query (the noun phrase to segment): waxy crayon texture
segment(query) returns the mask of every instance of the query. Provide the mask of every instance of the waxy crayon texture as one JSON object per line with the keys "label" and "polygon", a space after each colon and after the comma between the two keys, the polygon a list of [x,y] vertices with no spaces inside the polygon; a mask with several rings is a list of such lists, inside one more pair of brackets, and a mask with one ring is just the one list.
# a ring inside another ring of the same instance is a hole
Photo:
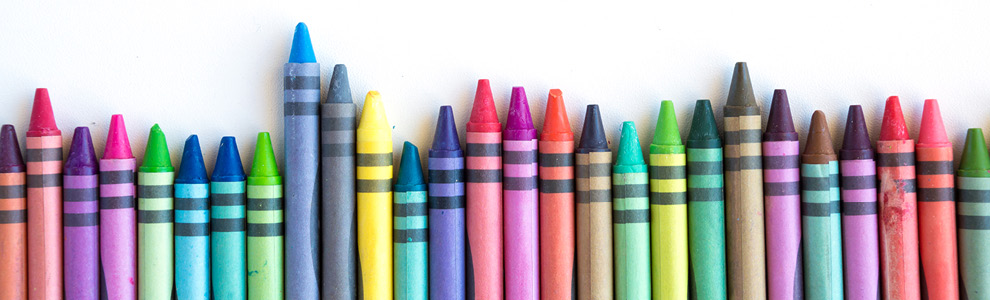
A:
{"label": "waxy crayon texture", "polygon": [[838,177],[839,166],[837,161],[833,160],[825,164],[815,164],[805,163],[801,165],[801,196],[802,236],[804,255],[805,288],[807,299],[843,299],[843,293],[841,229],[839,212],[840,208],[840,197]]}
{"label": "waxy crayon texture", "polygon": [[27,228],[26,177],[25,168],[16,134],[12,125],[4,125],[0,134],[0,298],[7,299],[27,299],[28,295],[27,282],[28,263],[27,250]]}
{"label": "waxy crayon texture", "polygon": [[[428,253],[433,254],[428,248],[432,242],[432,237],[427,234],[428,227],[427,208],[427,192],[425,188],[415,190],[403,191],[395,190],[393,209],[394,215],[394,237],[395,291],[397,299],[430,299],[430,293],[434,291],[428,286],[433,281],[428,271],[432,271],[432,266],[428,266],[428,261],[432,263],[431,257],[428,258]],[[442,299],[454,299],[452,298],[438,298]],[[427,241],[428,235],[431,239]],[[437,259],[447,259],[441,257]]]}
{"label": "waxy crayon texture", "polygon": [[[429,153],[428,165],[429,199],[429,243],[430,299],[465,299],[465,262],[466,248],[464,164],[463,154],[458,143],[457,150],[446,150],[438,149],[436,140]],[[456,129],[452,128],[451,135],[456,136]],[[450,117],[448,125],[453,126],[453,119]],[[433,139],[440,139],[439,133]],[[441,123],[444,114],[441,110]]]}
{"label": "waxy crayon texture", "polygon": [[796,132],[793,140],[763,141],[763,160],[764,196],[766,204],[768,294],[771,299],[802,299],[804,294],[803,289],[804,282],[802,269],[801,192],[799,187],[800,175],[800,150]]}
{"label": "waxy crayon texture", "polygon": [[877,153],[878,177],[880,185],[879,194],[880,220],[880,236],[882,287],[885,299],[920,299],[919,256],[917,222],[917,212],[914,155],[914,140],[881,140],[877,142]]}
{"label": "waxy crayon texture", "polygon": [[179,299],[210,299],[212,294],[211,285],[211,279],[209,214],[210,186],[206,179],[197,183],[181,183],[178,179],[174,186],[175,192],[175,247],[176,294]]}
{"label": "waxy crayon texture", "polygon": [[346,67],[338,63],[334,68],[326,102],[321,105],[321,175],[322,184],[321,231],[322,267],[321,290],[323,298],[357,299],[357,230],[355,201],[355,145],[356,107],[351,96]]}
{"label": "waxy crayon texture", "polygon": [[613,216],[615,267],[615,281],[616,299],[622,300],[631,299],[650,299],[652,290],[651,284],[650,237],[650,193],[648,169],[642,154],[634,123],[628,121],[623,123],[617,158],[612,170]]}
{"label": "waxy crayon texture", "polygon": [[468,123],[468,131],[466,135],[466,187],[467,237],[468,247],[466,267],[467,272],[466,291],[469,299],[503,299],[502,210],[502,167],[501,130],[489,131],[472,131],[471,123]]}
{"label": "waxy crayon texture", "polygon": [[916,150],[916,159],[919,237],[921,258],[920,262],[922,295],[928,299],[955,299],[959,297],[959,289],[956,247],[956,234],[955,216],[956,212],[953,167],[953,156],[951,144],[931,145],[923,144],[920,135]]}
{"label": "waxy crayon texture", "polygon": [[[539,186],[539,220],[540,278],[540,299],[571,299],[575,297],[574,267],[575,236],[574,177],[574,146],[573,135],[570,135],[569,140],[551,139],[541,138],[538,144]],[[549,131],[544,124],[544,136]],[[566,132],[570,133],[569,124]]]}
{"label": "waxy crayon texture", "polygon": [[877,299],[880,292],[879,249],[877,210],[876,169],[871,150],[864,150],[870,155],[857,159],[846,159],[844,155],[840,161],[841,182],[842,230],[843,236],[842,240],[844,259],[844,268],[846,296],[851,299]]}
{"label": "waxy crayon texture", "polygon": [[611,169],[612,155],[608,148],[598,149],[585,149],[579,148],[575,155],[576,162],[577,236],[577,298],[584,300],[609,298],[613,296],[613,286],[612,225]]}
{"label": "waxy crayon texture", "polygon": [[535,137],[530,140],[503,140],[504,153],[503,157],[504,179],[504,236],[513,238],[505,240],[505,271],[506,297],[513,299],[539,299],[539,243],[538,238],[537,151],[538,143]]}
{"label": "waxy crayon texture", "polygon": [[100,161],[99,189],[100,197],[100,246],[103,283],[106,287],[106,299],[113,300],[127,300],[136,299],[137,268],[137,249],[136,230],[137,216],[135,208],[135,181],[136,159],[132,157],[128,158],[109,158],[105,156]]}
{"label": "waxy crayon texture", "polygon": [[258,134],[253,162],[250,173],[246,180],[247,216],[246,242],[247,258],[247,278],[248,300],[280,300],[284,298],[284,255],[283,198],[282,181],[279,175],[269,133],[263,132]]}
{"label": "waxy crayon texture", "polygon": [[246,299],[246,231],[245,184],[244,180],[234,181],[218,181],[214,180],[211,184],[211,203],[210,210],[211,218],[210,222],[211,232],[211,262],[214,296],[223,299]]}
{"label": "waxy crayon texture", "polygon": [[100,298],[99,268],[99,220],[98,165],[88,128],[84,127],[77,127],[73,139],[72,146],[65,166],[63,196],[64,272],[65,293],[73,299],[91,299],[95,300]]}
{"label": "waxy crayon texture", "polygon": [[688,192],[689,274],[690,278],[689,283],[690,294],[699,299],[723,299],[727,298],[726,282],[724,198],[723,161],[722,144],[718,133],[717,126],[709,100],[697,100],[691,126],[686,142],[686,153],[688,184]]}
{"label": "waxy crayon texture", "polygon": [[[650,175],[651,247],[652,284],[654,297],[661,299],[684,299],[688,297],[688,263],[687,190],[686,157],[684,145],[660,145],[654,141],[650,147],[649,171]],[[676,142],[680,144],[679,134]],[[662,131],[659,125],[657,131]]]}
{"label": "waxy crayon texture", "polygon": [[139,299],[158,300],[164,300],[173,299],[174,262],[173,221],[173,189],[174,173],[170,171],[158,172],[146,172],[139,169],[138,176],[137,222],[138,226],[138,275]]}
{"label": "waxy crayon texture", "polygon": [[388,299],[393,297],[393,227],[392,194],[393,162],[391,129],[388,125],[380,96],[377,91],[371,91],[367,95],[356,135],[356,154],[358,244],[359,268],[361,293],[364,299]]}
{"label": "waxy crayon texture", "polygon": [[28,238],[28,276],[29,298],[34,299],[63,299],[62,209],[62,139],[60,133],[56,132],[52,135],[44,135],[28,130],[26,144],[28,228],[30,228]]}

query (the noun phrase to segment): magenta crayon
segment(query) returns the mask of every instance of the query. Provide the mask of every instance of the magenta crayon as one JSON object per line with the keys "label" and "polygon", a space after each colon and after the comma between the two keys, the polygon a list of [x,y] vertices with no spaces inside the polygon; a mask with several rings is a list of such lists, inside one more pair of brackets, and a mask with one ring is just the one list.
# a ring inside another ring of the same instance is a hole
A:
{"label": "magenta crayon", "polygon": [[26,177],[25,168],[15,130],[13,125],[3,125],[0,131],[0,299],[27,299],[27,240],[25,183]]}
{"label": "magenta crayon", "polygon": [[99,268],[99,246],[98,163],[88,127],[76,127],[69,153],[64,166],[63,215],[64,255],[64,275],[65,293],[72,299],[100,299]]}
{"label": "magenta crayon", "polygon": [[842,239],[844,259],[844,276],[845,296],[851,299],[878,299],[880,291],[879,230],[877,212],[877,195],[876,164],[862,109],[860,105],[851,105],[849,108],[843,141],[839,154],[841,194],[842,228]]}
{"label": "magenta crayon", "polygon": [[136,160],[132,153],[122,115],[112,115],[102,159],[99,163],[100,223],[100,260],[102,273],[101,285],[107,288],[101,292],[101,299],[116,300],[136,300],[136,233],[135,182]]}
{"label": "magenta crayon", "polygon": [[26,140],[28,224],[28,291],[29,299],[63,299],[62,234],[62,142],[61,131],[57,128],[47,89],[40,88],[36,90],[35,99]]}
{"label": "magenta crayon", "polygon": [[504,235],[509,238],[505,238],[505,295],[507,299],[539,299],[539,259],[537,169],[537,132],[533,124],[524,89],[520,87],[513,87],[505,130],[503,134],[504,202]]}
{"label": "magenta crayon", "polygon": [[465,291],[469,300],[503,300],[502,203],[502,142],[501,127],[492,96],[488,79],[480,79],[470,117],[466,125],[465,179],[467,239],[468,245],[466,267],[467,271]]}
{"label": "magenta crayon", "polygon": [[764,166],[764,197],[766,213],[766,223],[768,294],[769,299],[803,299],[803,281],[801,247],[801,209],[799,183],[800,177],[800,151],[798,137],[793,122],[786,91],[782,89],[774,90],[766,131],[763,135],[762,149]]}

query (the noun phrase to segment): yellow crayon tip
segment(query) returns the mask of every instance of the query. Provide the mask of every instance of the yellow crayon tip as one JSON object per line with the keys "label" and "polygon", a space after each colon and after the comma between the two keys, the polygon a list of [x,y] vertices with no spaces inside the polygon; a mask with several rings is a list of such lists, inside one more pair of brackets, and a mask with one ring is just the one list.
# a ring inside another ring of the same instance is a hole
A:
{"label": "yellow crayon tip", "polygon": [[378,129],[389,128],[384,108],[379,92],[375,91],[370,91],[366,96],[358,127],[358,129]]}

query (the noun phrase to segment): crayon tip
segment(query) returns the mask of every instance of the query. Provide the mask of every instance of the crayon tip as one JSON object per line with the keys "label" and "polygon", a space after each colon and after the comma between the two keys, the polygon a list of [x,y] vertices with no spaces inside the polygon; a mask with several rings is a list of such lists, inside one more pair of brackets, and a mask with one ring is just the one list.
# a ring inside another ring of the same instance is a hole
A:
{"label": "crayon tip", "polygon": [[141,167],[148,168],[160,168],[155,170],[171,169],[172,165],[169,154],[165,136],[159,125],[155,124],[150,131],[148,142],[146,147],[144,159]]}
{"label": "crayon tip", "polygon": [[194,134],[188,137],[185,141],[179,168],[175,177],[175,183],[185,184],[208,183],[208,178],[198,136]]}
{"label": "crayon tip", "polygon": [[820,110],[816,110],[813,114],[808,135],[807,142],[804,153],[806,155],[834,155],[834,150],[830,133],[825,114]]}
{"label": "crayon tip", "polygon": [[881,125],[879,140],[885,141],[898,140],[906,140],[910,139],[899,100],[898,96],[892,96],[887,99],[884,113]]}
{"label": "crayon tip", "polygon": [[947,137],[938,103],[934,98],[925,100],[918,138],[918,145],[921,146],[947,147],[951,147],[951,143]]}
{"label": "crayon tip", "polygon": [[57,135],[61,134],[56,124],[48,91],[46,88],[38,88],[35,95],[28,131],[28,136],[36,136]]}
{"label": "crayon tip", "polygon": [[5,124],[0,129],[0,173],[17,173],[26,171],[15,129],[13,125]]}
{"label": "crayon tip", "polygon": [[735,65],[729,91],[726,106],[757,106],[750,78],[747,65],[745,62],[737,62]]}
{"label": "crayon tip", "polygon": [[432,150],[439,150],[456,151],[461,149],[460,146],[458,134],[452,111],[452,107],[448,105],[443,105],[440,109],[436,128],[432,146]]}
{"label": "crayon tip", "polygon": [[960,175],[975,177],[990,177],[990,172],[986,172],[990,169],[990,155],[988,152],[982,129],[975,128],[968,129],[965,143],[959,167]]}
{"label": "crayon tip", "polygon": [[388,122],[386,116],[383,103],[380,95],[378,91],[369,91],[366,96],[358,127],[360,129],[378,129],[389,128]]}
{"label": "crayon tip", "polygon": [[568,141],[573,140],[573,133],[570,126],[561,90],[557,89],[550,89],[543,128],[540,138],[541,140],[556,141]]}
{"label": "crayon tip", "polygon": [[768,118],[767,128],[763,136],[766,141],[778,141],[797,140],[798,138],[793,121],[786,90],[782,89],[775,89]]}
{"label": "crayon tip", "polygon": [[235,138],[231,136],[222,137],[213,172],[211,177],[211,181],[218,182],[233,182],[244,181],[245,174],[236,142]]}
{"label": "crayon tip", "polygon": [[688,140],[715,140],[719,139],[718,130],[710,100],[703,99],[701,100],[697,100],[690,130],[689,129]]}
{"label": "crayon tip", "polygon": [[253,161],[250,173],[250,177],[275,177],[279,176],[277,164],[272,145],[270,135],[268,132],[261,132],[258,134]]}
{"label": "crayon tip", "polygon": [[98,163],[89,129],[84,126],[75,128],[69,152],[64,165],[66,175],[92,175],[96,173],[98,169]]}
{"label": "crayon tip", "polygon": [[499,132],[501,127],[494,102],[490,85],[488,79],[479,79],[476,93],[469,121],[466,126],[468,131]]}
{"label": "crayon tip", "polygon": [[506,122],[506,130],[519,130],[536,129],[533,125],[532,119],[525,91],[523,87],[513,87],[511,95],[510,105]]}
{"label": "crayon tip", "polygon": [[308,28],[302,21],[296,25],[291,47],[289,59],[288,63],[315,63],[316,60]]}
{"label": "crayon tip", "polygon": [[616,165],[640,165],[645,164],[645,162],[634,122],[628,121],[622,123],[620,142],[616,160]]}
{"label": "crayon tip", "polygon": [[579,149],[608,149],[609,147],[600,113],[599,105],[595,104],[587,105],[585,119],[579,144]]}
{"label": "crayon tip", "polygon": [[652,144],[659,145],[682,145],[680,135],[673,103],[671,100],[662,100],[661,106],[654,134]]}
{"label": "crayon tip", "polygon": [[420,160],[418,147],[408,141],[404,143],[403,147],[398,176],[396,181],[395,188],[395,192],[405,192],[415,190],[422,190],[425,183],[424,179],[422,166]]}
{"label": "crayon tip", "polygon": [[346,67],[344,64],[335,64],[330,82],[329,91],[327,95],[326,103],[353,103]]}
{"label": "crayon tip", "polygon": [[129,141],[124,123],[123,116],[119,114],[116,114],[112,116],[105,146],[103,159],[129,159],[134,158]]}

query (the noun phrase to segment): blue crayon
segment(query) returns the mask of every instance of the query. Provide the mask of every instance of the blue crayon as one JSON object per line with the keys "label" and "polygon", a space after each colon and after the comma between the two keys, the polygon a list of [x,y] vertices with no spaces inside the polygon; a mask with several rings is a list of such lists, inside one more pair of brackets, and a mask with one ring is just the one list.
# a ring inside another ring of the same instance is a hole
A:
{"label": "blue crayon", "polygon": [[466,298],[465,289],[465,251],[466,243],[464,161],[464,154],[461,148],[451,106],[441,106],[432,146],[429,152],[428,168],[429,194],[429,252],[430,294],[432,299],[462,299]]}
{"label": "blue crayon", "polygon": [[211,203],[210,207],[212,270],[212,277],[215,299],[246,299],[246,205],[246,177],[234,137],[227,136],[222,138],[211,178]]}
{"label": "blue crayon", "polygon": [[209,200],[210,194],[209,182],[198,138],[195,134],[186,139],[179,169],[175,179],[175,229],[175,257],[176,294],[179,299],[211,299],[210,278],[210,259]]}

